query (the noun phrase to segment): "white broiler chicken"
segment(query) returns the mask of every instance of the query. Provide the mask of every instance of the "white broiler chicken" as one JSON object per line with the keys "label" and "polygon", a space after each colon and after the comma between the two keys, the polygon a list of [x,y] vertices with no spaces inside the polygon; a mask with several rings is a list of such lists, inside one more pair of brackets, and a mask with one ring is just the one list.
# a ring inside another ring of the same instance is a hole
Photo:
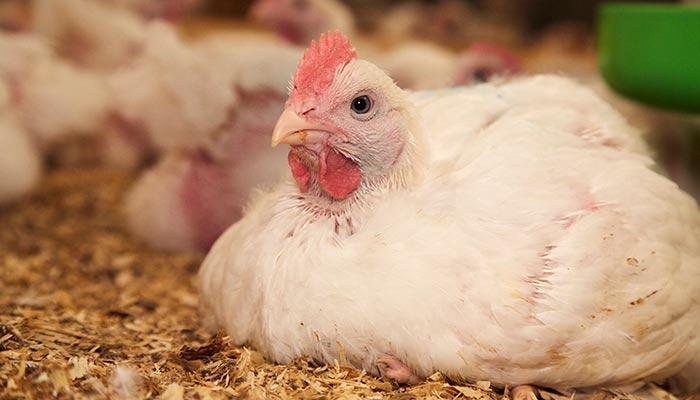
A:
{"label": "white broiler chicken", "polygon": [[28,34],[0,34],[0,53],[8,55],[0,60],[0,77],[10,88],[10,106],[14,108],[24,127],[32,136],[36,145],[43,150],[69,136],[90,136],[96,134],[103,124],[111,103],[111,95],[105,79],[99,74],[73,66],[54,56],[45,42],[35,35]]}
{"label": "white broiler chicken", "polygon": [[132,231],[152,245],[169,250],[207,250],[223,231],[240,217],[242,208],[254,186],[274,183],[283,177],[286,153],[269,149],[269,135],[283,106],[287,91],[287,83],[301,54],[294,48],[267,40],[253,40],[237,41],[229,37],[210,38],[186,47],[172,36],[161,64],[155,65],[151,75],[134,76],[133,89],[123,92],[134,103],[128,116],[145,128],[153,142],[160,143],[166,156],[138,181],[127,196],[126,211]]}
{"label": "white broiler chicken", "polygon": [[[273,132],[272,143],[291,145],[289,164],[294,180],[257,195],[242,218],[215,243],[200,271],[200,291],[207,315],[238,344],[250,344],[272,360],[285,363],[297,357],[310,357],[325,364],[341,358],[374,374],[382,374],[401,383],[415,383],[437,371],[457,380],[487,380],[499,385],[515,385],[519,395],[532,395],[530,384],[558,388],[613,387],[669,378],[697,387],[700,367],[700,216],[697,203],[667,179],[650,169],[651,160],[634,145],[626,146],[630,130],[618,116],[607,122],[596,105],[577,111],[568,90],[553,89],[558,82],[576,92],[590,93],[558,77],[524,78],[511,84],[487,85],[411,95],[398,88],[379,68],[361,59],[341,33],[329,33],[310,46],[299,65],[285,108]],[[543,113],[536,108],[551,93]]]}
{"label": "white broiler chicken", "polygon": [[225,122],[236,99],[236,95],[230,83],[233,72],[219,67],[214,61],[203,57],[180,40],[172,27],[164,23],[154,22],[148,25],[143,51],[131,65],[110,75],[109,84],[114,96],[114,106],[104,137],[102,152],[107,163],[124,168],[133,168],[152,156],[169,148],[199,145],[209,141],[211,136]]}
{"label": "white broiler chicken", "polygon": [[41,162],[40,155],[31,137],[20,124],[19,119],[13,111],[11,104],[11,91],[4,82],[0,80],[0,149],[4,149],[0,154],[0,204],[15,200],[32,190],[37,184],[41,174]]}
{"label": "white broiler chicken", "polygon": [[58,54],[82,66],[102,71],[109,71],[125,66],[141,51],[146,36],[144,19],[129,9],[113,3],[90,0],[33,0],[33,27],[36,32],[50,42]]}

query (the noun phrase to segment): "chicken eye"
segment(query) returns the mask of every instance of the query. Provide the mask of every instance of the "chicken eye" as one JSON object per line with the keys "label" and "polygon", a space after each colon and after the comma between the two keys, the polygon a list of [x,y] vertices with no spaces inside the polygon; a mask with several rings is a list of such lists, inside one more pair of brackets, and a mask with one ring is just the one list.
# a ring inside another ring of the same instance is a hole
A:
{"label": "chicken eye", "polygon": [[351,110],[357,114],[365,114],[370,111],[372,104],[370,99],[368,95],[364,95],[356,97],[352,100],[351,105]]}

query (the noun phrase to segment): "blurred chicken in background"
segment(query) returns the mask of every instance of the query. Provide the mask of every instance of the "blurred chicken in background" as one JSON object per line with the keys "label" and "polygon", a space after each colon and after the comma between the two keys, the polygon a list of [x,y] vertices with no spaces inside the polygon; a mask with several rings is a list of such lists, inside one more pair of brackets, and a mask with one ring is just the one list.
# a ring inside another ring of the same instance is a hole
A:
{"label": "blurred chicken in background", "polygon": [[111,70],[128,64],[142,49],[146,36],[145,25],[148,20],[159,19],[176,22],[201,2],[201,0],[33,0],[33,28],[53,45],[58,54],[69,59],[82,66],[99,70]]}
{"label": "blurred chicken in background", "polygon": [[101,128],[108,108],[111,103],[111,95],[104,79],[101,75],[73,66],[54,56],[47,44],[39,37],[30,33],[20,34],[0,34],[0,52],[4,55],[0,60],[0,78],[9,90],[10,95],[7,107],[12,108],[28,134],[32,135],[32,141],[40,151],[46,152],[53,146],[71,136],[94,136]]}
{"label": "blurred chicken in background", "polygon": [[359,35],[353,15],[347,6],[337,0],[257,0],[249,11],[252,18],[278,33],[283,38],[296,45],[304,45],[324,32],[332,30],[339,30],[352,37],[363,57],[371,59],[388,72],[401,87],[414,90],[436,89],[481,81],[473,72],[483,71],[476,75],[487,76],[508,75],[518,70],[517,66],[511,62],[512,57],[500,60],[493,60],[508,52],[504,50],[498,53],[477,48],[458,54],[448,48],[426,40],[414,40],[409,34],[405,39],[387,47],[386,43],[393,42],[392,37],[387,40],[369,38]]}
{"label": "blurred chicken in background", "polygon": [[23,127],[11,105],[13,96],[12,89],[7,86],[4,81],[0,80],[0,146],[3,150],[0,154],[0,204],[15,200],[32,190],[38,183],[41,172],[41,162],[39,153],[30,136]]}
{"label": "blurred chicken in background", "polygon": [[[142,59],[114,79],[118,106],[116,115],[122,127],[138,127],[138,135],[145,135],[137,144],[149,143],[148,152],[162,153],[160,161],[137,181],[127,197],[125,206],[130,228],[138,236],[157,247],[169,250],[206,250],[231,223],[238,219],[251,190],[257,186],[275,183],[285,171],[286,155],[283,151],[272,151],[269,146],[269,133],[283,107],[290,72],[294,69],[301,54],[298,49],[263,37],[229,35],[205,38],[190,45],[183,43],[170,28],[164,25],[149,27],[149,41]],[[107,137],[133,136],[134,132],[116,132],[112,128]],[[139,146],[125,147],[121,150],[134,151],[137,156],[145,154]],[[128,154],[114,154],[130,161]]]}
{"label": "blurred chicken in background", "polygon": [[36,35],[29,33],[0,33],[0,83],[2,87],[2,120],[3,176],[3,185],[9,185],[6,196],[0,196],[6,200],[17,196],[31,188],[40,175],[42,158],[50,157],[58,146],[77,137],[93,137],[99,132],[111,102],[111,95],[103,77],[98,74],[73,66],[54,56],[49,46]]}
{"label": "blurred chicken in background", "polygon": [[200,145],[226,118],[230,107],[236,99],[228,84],[230,71],[220,70],[181,42],[172,28],[162,23],[154,23],[148,27],[143,52],[128,66],[111,75],[109,81],[115,100],[103,139],[102,149],[106,162],[124,168],[135,168],[158,152],[162,152],[169,148],[188,145]]}
{"label": "blurred chicken in background", "polygon": [[33,29],[48,41],[59,55],[72,61],[78,65],[96,70],[107,71],[126,65],[134,56],[140,52],[145,38],[145,23],[138,15],[125,7],[107,2],[91,0],[33,0]]}

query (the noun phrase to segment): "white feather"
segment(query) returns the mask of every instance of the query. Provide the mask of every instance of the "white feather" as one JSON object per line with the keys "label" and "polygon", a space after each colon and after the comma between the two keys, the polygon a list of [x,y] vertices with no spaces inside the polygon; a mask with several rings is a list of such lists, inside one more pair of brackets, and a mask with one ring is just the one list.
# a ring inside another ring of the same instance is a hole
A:
{"label": "white feather", "polygon": [[229,72],[219,68],[208,59],[199,57],[197,53],[180,40],[173,28],[165,24],[153,22],[149,26],[144,51],[133,65],[114,74],[109,81],[115,95],[117,112],[129,120],[138,122],[144,126],[152,143],[161,150],[173,147],[205,142],[227,118],[229,111],[236,100]]}
{"label": "white feather", "polygon": [[137,371],[131,367],[123,365],[117,365],[115,368],[111,378],[111,384],[113,392],[118,399],[123,399],[125,400],[139,397],[139,387],[141,379]]}
{"label": "white feather", "polygon": [[28,34],[0,34],[0,52],[8,55],[0,60],[0,77],[13,93],[10,106],[20,119],[25,130],[33,136],[35,143],[40,149],[44,149],[70,135],[94,135],[102,128],[108,112],[112,106],[112,98],[104,76],[74,66],[54,56],[47,45],[38,35]]}
{"label": "white feather", "polygon": [[132,56],[139,52],[146,36],[144,23],[139,16],[126,8],[105,2],[86,0],[33,0],[32,6],[33,14],[33,27],[35,31],[50,42],[58,52],[85,66],[101,70],[112,70],[128,63]]}
{"label": "white feather", "polygon": [[32,66],[31,73],[23,85],[23,98],[19,106],[22,113],[24,124],[36,137],[40,146],[46,146],[68,135],[76,135],[89,136],[97,134],[102,127],[112,104],[112,98],[105,79],[101,76],[52,59],[47,59]]}
{"label": "white feather", "polygon": [[[0,148],[4,149],[0,155],[0,203],[13,201],[31,191],[38,183],[41,172],[41,161],[40,156],[30,136],[19,123],[17,118],[4,108],[0,106]],[[0,92],[4,92],[4,86],[0,84]]]}

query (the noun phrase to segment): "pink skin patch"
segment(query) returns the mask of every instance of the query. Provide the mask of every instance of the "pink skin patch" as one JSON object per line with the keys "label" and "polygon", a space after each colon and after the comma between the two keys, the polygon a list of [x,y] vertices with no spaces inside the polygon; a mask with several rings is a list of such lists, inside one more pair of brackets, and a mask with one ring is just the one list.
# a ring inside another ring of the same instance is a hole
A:
{"label": "pink skin patch", "polygon": [[412,385],[420,384],[423,381],[418,376],[414,374],[408,366],[395,357],[387,355],[382,355],[377,360],[377,366],[382,376],[399,384]]}
{"label": "pink skin patch", "polygon": [[313,41],[305,52],[298,66],[293,82],[294,88],[289,99],[296,103],[303,103],[305,100],[315,98],[324,93],[331,85],[336,75],[337,70],[357,57],[357,53],[347,38],[338,31],[324,33],[317,42]]}
{"label": "pink skin patch", "polygon": [[225,191],[227,177],[224,168],[203,152],[197,152],[189,161],[189,169],[184,178],[180,193],[180,197],[185,216],[192,227],[199,248],[206,251],[227,228],[233,222],[240,218],[241,211],[239,207],[228,207],[226,203],[229,200]]}

